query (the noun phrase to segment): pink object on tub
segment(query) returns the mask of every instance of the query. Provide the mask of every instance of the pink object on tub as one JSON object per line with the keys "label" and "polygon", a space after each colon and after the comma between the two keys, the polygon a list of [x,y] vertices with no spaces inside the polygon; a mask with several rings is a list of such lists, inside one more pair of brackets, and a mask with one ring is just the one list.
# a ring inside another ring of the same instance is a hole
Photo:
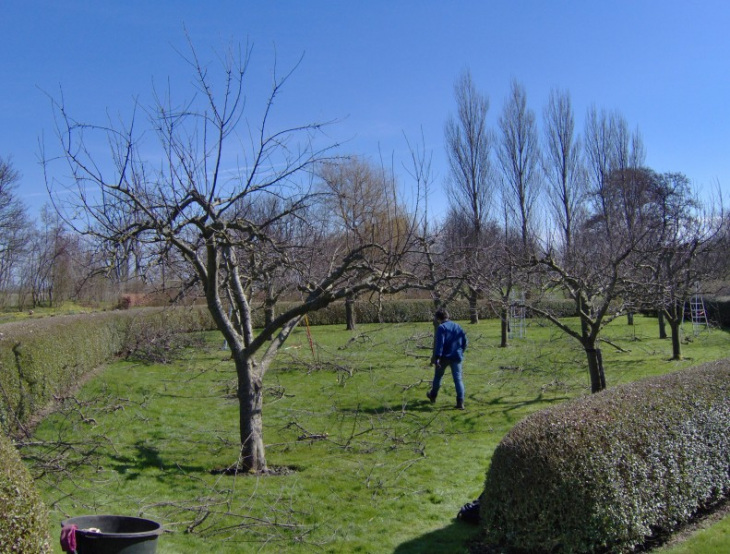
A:
{"label": "pink object on tub", "polygon": [[60,541],[61,547],[64,552],[76,553],[76,537],[75,533],[78,527],[74,524],[63,526],[61,533]]}

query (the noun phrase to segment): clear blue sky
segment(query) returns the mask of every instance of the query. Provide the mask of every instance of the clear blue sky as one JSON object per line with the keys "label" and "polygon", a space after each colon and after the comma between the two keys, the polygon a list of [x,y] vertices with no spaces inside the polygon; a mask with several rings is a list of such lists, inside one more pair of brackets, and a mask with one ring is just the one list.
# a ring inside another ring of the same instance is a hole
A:
{"label": "clear blue sky", "polygon": [[[304,59],[279,104],[278,118],[289,124],[342,118],[330,132],[334,140],[351,139],[343,150],[378,160],[380,155],[396,161],[396,169],[408,155],[403,133],[415,142],[423,129],[427,148],[431,149],[437,185],[446,175],[443,135],[444,122],[454,109],[453,84],[460,72],[469,67],[477,87],[491,98],[490,121],[494,127],[512,79],[522,82],[539,120],[551,87],[570,91],[580,129],[588,106],[620,111],[643,136],[647,152],[647,165],[658,171],[681,171],[706,191],[718,185],[730,192],[730,4],[725,0],[702,1],[676,0],[561,1],[557,0],[446,1],[440,0],[297,1],[89,0],[2,0],[0,15],[0,105],[2,121],[0,156],[9,157],[22,176],[20,195],[33,211],[48,200],[38,159],[40,136],[52,141],[53,115],[46,92],[58,97],[61,88],[75,118],[89,122],[104,122],[106,114],[129,113],[135,97],[149,101],[153,83],[189,83],[190,71],[176,51],[185,49],[184,27],[204,59],[231,43],[253,44],[252,74],[265,76],[271,68],[276,49],[279,67],[290,67],[303,53]],[[261,77],[262,92],[269,83]]]}

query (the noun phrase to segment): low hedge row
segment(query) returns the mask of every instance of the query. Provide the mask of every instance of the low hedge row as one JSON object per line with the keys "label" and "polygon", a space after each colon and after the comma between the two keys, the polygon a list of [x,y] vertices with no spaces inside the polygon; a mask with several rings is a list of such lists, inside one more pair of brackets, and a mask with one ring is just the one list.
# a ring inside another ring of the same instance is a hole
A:
{"label": "low hedge row", "polygon": [[486,543],[520,551],[560,553],[599,552],[628,552],[651,536],[669,531],[686,522],[698,511],[719,501],[730,492],[730,360],[722,360],[672,374],[606,390],[529,416],[507,434],[494,452],[481,501],[481,520]]}
{"label": "low hedge row", "polygon": [[[414,300],[389,300],[380,306],[375,302],[370,302],[366,300],[359,300],[354,303],[357,323],[392,323],[415,322],[428,322],[433,320],[434,308],[433,301],[428,299]],[[319,311],[309,314],[308,318],[311,325],[342,324],[346,322],[345,306],[344,302],[337,302]],[[571,317],[575,315],[575,303],[571,300],[561,300],[544,300],[539,302],[539,306],[552,312],[558,317]],[[458,320],[470,320],[470,306],[465,300],[449,303],[448,308],[451,319]],[[478,307],[478,314],[480,319],[487,319],[499,317],[498,306],[485,302],[479,302]],[[257,313],[256,324],[262,324],[261,314]],[[286,308],[288,304],[283,302],[278,310],[282,311]]]}
{"label": "low hedge row", "polygon": [[[382,323],[423,322],[433,320],[434,306],[432,300],[391,300],[384,302],[379,306],[377,302],[370,302],[366,300],[357,300],[355,304],[356,322],[361,323]],[[346,323],[345,302],[336,302],[323,309],[307,314],[310,325],[342,325]],[[468,319],[468,305],[454,307],[454,319]],[[281,303],[281,312],[287,308],[288,303]]]}
{"label": "low hedge row", "polygon": [[711,324],[716,324],[723,328],[730,327],[730,298],[728,297],[705,298],[705,307],[708,312],[708,317]]}
{"label": "low hedge row", "polygon": [[3,325],[0,329],[0,431],[13,436],[41,409],[57,395],[78,381],[81,376],[121,353],[132,344],[139,342],[139,336],[154,333],[156,328],[170,328],[187,331],[212,328],[212,321],[203,308],[157,309],[153,308],[45,318]]}

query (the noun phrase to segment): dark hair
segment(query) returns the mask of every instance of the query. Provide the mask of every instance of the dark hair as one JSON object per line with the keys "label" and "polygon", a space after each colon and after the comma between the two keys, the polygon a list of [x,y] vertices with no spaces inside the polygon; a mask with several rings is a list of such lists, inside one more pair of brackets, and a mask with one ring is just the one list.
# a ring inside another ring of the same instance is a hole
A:
{"label": "dark hair", "polygon": [[443,308],[439,309],[435,312],[435,318],[440,321],[445,321],[449,319],[449,314],[447,310]]}

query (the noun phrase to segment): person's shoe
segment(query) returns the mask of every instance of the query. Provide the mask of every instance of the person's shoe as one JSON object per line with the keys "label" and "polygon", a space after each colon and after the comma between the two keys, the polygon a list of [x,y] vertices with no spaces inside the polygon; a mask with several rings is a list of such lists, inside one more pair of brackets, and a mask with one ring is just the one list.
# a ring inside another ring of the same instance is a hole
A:
{"label": "person's shoe", "polygon": [[464,410],[464,400],[462,399],[457,399],[456,407],[455,408],[459,410]]}
{"label": "person's shoe", "polygon": [[431,403],[435,403],[437,397],[437,393],[432,394],[432,391],[433,390],[429,389],[426,394],[427,398],[429,399]]}

